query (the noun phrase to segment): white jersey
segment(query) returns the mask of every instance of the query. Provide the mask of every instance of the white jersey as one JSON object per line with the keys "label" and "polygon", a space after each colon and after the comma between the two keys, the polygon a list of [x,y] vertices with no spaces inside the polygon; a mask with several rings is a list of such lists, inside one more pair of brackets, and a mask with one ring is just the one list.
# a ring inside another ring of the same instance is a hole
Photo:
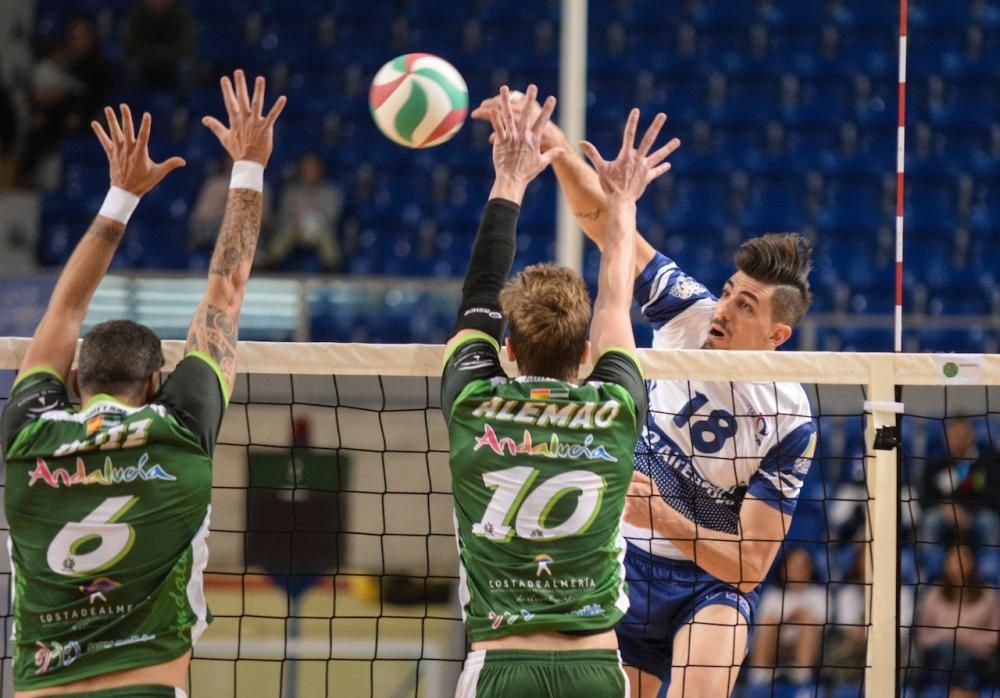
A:
{"label": "white jersey", "polygon": [[[795,383],[652,380],[648,381],[649,409],[646,426],[636,447],[635,469],[653,478],[666,502],[700,527],[736,535],[738,529],[739,513],[744,496],[748,494],[791,516],[803,483],[811,465],[816,443],[816,428],[803,386]],[[704,286],[681,271],[673,261],[658,253],[635,281],[635,298],[654,329],[654,349],[696,349],[705,345],[716,299]],[[672,542],[652,535],[650,530],[623,523],[623,531],[630,542],[654,554],[672,559],[688,559]]]}

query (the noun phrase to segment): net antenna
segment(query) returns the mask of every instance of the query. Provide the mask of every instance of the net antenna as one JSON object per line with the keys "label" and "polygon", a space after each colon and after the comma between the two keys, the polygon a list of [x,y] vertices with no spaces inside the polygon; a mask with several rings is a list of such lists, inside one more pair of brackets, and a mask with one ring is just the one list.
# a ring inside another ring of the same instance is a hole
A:
{"label": "net antenna", "polygon": [[907,20],[908,0],[900,0],[899,47],[898,98],[897,156],[896,171],[897,176],[895,258],[895,297],[894,320],[894,350],[897,354],[902,351],[902,325],[903,279],[903,245],[904,211],[905,155],[905,129],[906,115],[905,111],[907,48]]}

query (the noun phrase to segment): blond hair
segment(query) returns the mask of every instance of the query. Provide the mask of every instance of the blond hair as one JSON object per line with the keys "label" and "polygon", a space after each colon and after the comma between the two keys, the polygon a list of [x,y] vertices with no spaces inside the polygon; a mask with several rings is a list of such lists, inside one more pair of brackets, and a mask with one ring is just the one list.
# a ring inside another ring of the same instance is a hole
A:
{"label": "blond hair", "polygon": [[571,380],[576,378],[580,361],[584,353],[591,313],[591,302],[589,292],[581,276],[573,270],[548,264],[536,264],[526,268],[509,281],[500,296],[502,309],[508,320],[510,339],[515,351],[519,367],[525,374]]}

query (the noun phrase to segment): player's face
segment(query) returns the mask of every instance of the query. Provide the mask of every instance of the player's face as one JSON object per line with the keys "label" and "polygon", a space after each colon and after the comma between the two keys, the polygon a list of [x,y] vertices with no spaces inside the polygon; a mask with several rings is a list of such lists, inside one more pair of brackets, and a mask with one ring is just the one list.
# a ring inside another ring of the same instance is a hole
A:
{"label": "player's face", "polygon": [[744,350],[774,350],[790,336],[791,328],[784,324],[772,322],[772,309],[774,286],[757,281],[738,270],[725,284],[716,306],[712,319],[708,337],[703,347],[709,349]]}

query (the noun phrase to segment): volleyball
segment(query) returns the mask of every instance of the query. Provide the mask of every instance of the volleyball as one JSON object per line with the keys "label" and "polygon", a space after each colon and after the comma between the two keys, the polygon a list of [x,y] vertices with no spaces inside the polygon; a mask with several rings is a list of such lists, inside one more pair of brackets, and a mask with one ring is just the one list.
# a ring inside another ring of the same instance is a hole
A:
{"label": "volleyball", "polygon": [[396,143],[411,148],[428,148],[446,142],[461,129],[468,111],[468,91],[466,83],[459,72],[448,62],[437,56],[424,53],[412,53],[399,56],[383,65],[375,76],[369,92],[369,105],[374,121],[382,133]]}

